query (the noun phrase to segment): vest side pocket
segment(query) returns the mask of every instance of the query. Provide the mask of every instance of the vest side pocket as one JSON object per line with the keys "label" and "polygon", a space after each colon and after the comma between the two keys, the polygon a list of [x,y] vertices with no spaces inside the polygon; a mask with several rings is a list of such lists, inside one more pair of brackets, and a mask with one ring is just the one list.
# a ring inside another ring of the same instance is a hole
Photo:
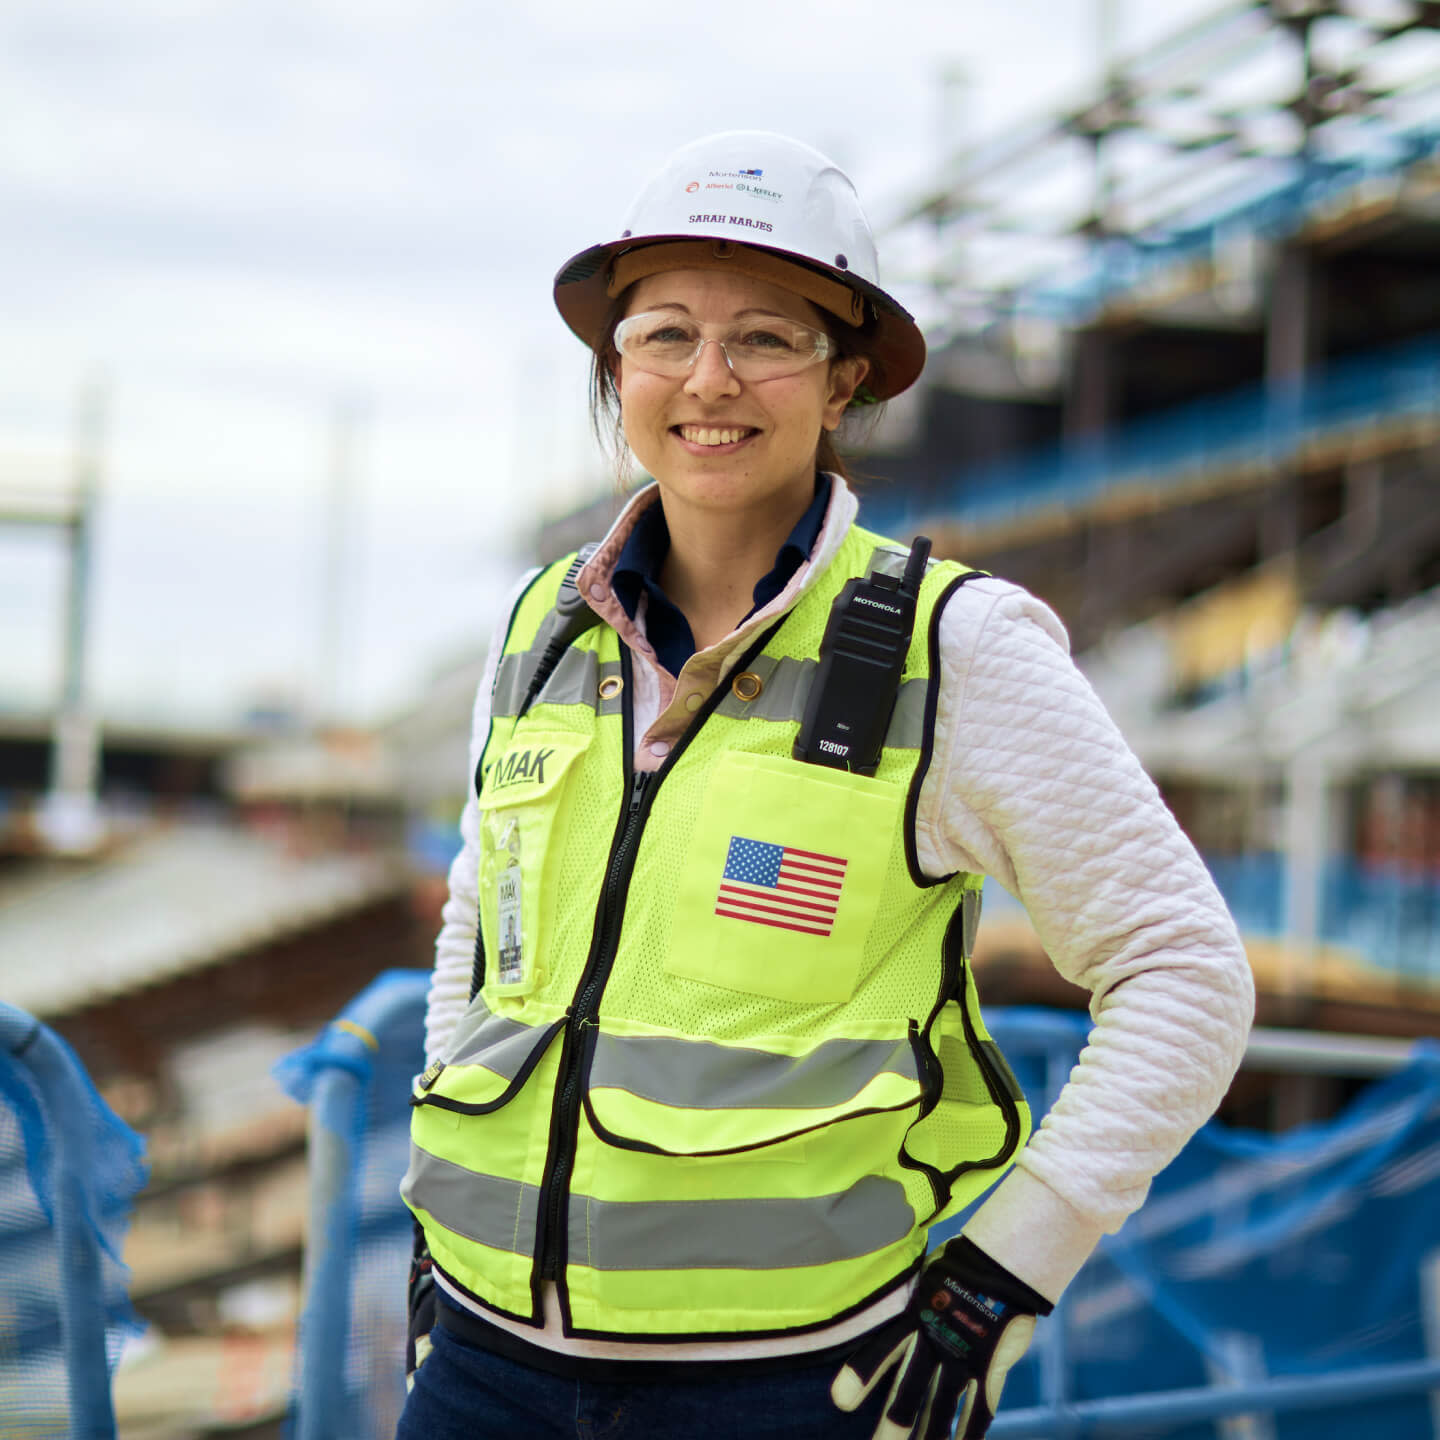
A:
{"label": "vest side pocket", "polygon": [[[947,1001],[925,1045],[938,1069],[939,1092],[934,1105],[907,1133],[901,1153],[933,1176],[932,1183],[944,1192],[941,1213],[949,1212],[992,1183],[998,1170],[1008,1166],[1029,1134],[1029,1110],[1023,1093],[998,1046],[974,1026],[962,1001]],[[975,1171],[974,1183],[952,1192],[958,1179]]]}
{"label": "vest side pocket", "polygon": [[468,1020],[468,1032],[452,1050],[453,1058],[444,1063],[428,1084],[420,1083],[412,1088],[411,1106],[431,1106],[457,1114],[486,1115],[504,1107],[519,1093],[568,1020],[563,1013],[542,1024],[526,1025],[488,1012],[478,1000]]}
{"label": "vest side pocket", "polygon": [[801,1004],[843,1003],[851,997],[858,982],[866,941],[877,910],[903,804],[903,789],[893,783],[768,755],[732,751],[719,758],[688,845],[668,951],[662,966],[668,974],[715,987]]}
{"label": "vest side pocket", "polygon": [[[727,1044],[603,1021],[585,1032],[582,1091],[586,1119],[595,1136],[611,1148],[670,1158],[695,1159],[760,1152],[831,1132],[839,1124],[915,1111],[923,1103],[917,1025],[871,1027],[868,1036],[831,1036],[815,1044],[782,1050],[755,1044]],[[868,1157],[879,1168],[894,1155],[893,1137]]]}

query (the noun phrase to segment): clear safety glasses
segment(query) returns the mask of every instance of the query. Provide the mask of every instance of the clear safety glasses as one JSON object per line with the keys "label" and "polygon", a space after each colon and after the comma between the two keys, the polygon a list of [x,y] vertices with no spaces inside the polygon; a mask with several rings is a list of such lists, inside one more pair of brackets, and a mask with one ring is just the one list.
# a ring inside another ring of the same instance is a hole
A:
{"label": "clear safety glasses", "polygon": [[657,311],[628,316],[616,328],[613,342],[622,356],[642,370],[666,377],[688,376],[706,342],[718,343],[732,373],[742,381],[760,381],[794,374],[826,359],[832,350],[828,335],[796,321],[771,316],[755,317],[724,328],[701,326],[690,318],[670,311]]}

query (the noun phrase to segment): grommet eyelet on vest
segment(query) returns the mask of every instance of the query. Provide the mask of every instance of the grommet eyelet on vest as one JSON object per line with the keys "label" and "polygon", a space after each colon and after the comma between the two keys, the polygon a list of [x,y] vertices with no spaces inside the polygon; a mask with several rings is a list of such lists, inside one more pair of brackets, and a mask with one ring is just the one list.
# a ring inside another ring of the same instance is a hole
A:
{"label": "grommet eyelet on vest", "polygon": [[608,676],[599,683],[598,692],[601,699],[611,699],[620,694],[624,687],[624,679],[619,676]]}
{"label": "grommet eyelet on vest", "polygon": [[756,699],[761,693],[763,689],[763,682],[759,676],[753,672],[746,671],[735,676],[732,682],[732,693],[740,700],[747,703]]}

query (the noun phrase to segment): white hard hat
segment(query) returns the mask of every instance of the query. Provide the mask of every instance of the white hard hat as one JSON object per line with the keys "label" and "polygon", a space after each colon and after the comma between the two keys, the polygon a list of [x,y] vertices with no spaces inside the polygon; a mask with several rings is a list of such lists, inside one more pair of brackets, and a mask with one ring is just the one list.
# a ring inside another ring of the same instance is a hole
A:
{"label": "white hard hat", "polygon": [[873,362],[865,385],[878,400],[895,395],[914,382],[925,362],[925,341],[912,316],[878,285],[877,257],[871,232],[850,179],[820,152],[785,136],[760,131],[735,131],[712,135],[681,148],[646,184],[626,215],[619,239],[587,248],[567,262],[555,277],[555,304],[569,327],[593,349],[599,344],[611,302],[636,280],[659,271],[700,266],[724,266],[789,288],[864,333],[858,349]]}

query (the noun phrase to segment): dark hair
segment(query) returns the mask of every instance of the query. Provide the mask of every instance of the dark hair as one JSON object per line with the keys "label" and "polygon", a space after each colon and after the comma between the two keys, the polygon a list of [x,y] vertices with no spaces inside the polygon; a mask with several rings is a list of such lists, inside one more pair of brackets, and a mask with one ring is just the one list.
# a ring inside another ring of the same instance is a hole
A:
{"label": "dark hair", "polygon": [[[629,291],[628,287],[610,306],[602,323],[601,338],[593,353],[590,370],[589,397],[592,429],[599,446],[614,459],[618,483],[623,488],[629,478],[624,472],[626,445],[614,368],[619,356],[613,343],[614,331],[625,316]],[[836,432],[821,430],[817,446],[816,469],[838,474],[853,486],[855,480],[839,450],[835,437],[844,431],[857,448],[868,439],[883,412],[883,403],[872,402],[859,407],[852,403]],[[834,346],[833,360],[866,355],[864,336],[874,323],[868,313],[865,325],[852,328],[821,310],[822,323]]]}

